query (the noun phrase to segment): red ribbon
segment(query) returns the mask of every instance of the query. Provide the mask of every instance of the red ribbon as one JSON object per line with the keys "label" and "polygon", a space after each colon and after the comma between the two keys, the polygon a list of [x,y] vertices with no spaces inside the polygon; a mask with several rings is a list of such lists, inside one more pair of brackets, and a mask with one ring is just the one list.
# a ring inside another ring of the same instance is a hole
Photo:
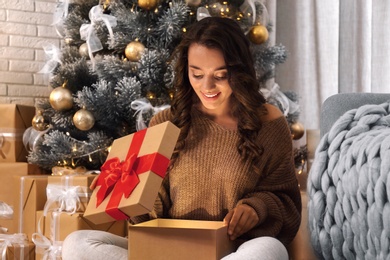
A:
{"label": "red ribbon", "polygon": [[158,153],[154,153],[138,157],[138,154],[144,139],[147,129],[145,129],[134,133],[134,134],[128,153],[124,162],[120,162],[119,158],[113,158],[106,161],[101,168],[101,172],[96,186],[101,186],[97,194],[97,207],[101,204],[106,197],[111,193],[111,196],[106,208],[106,213],[117,220],[129,219],[127,215],[121,211],[118,207],[122,197],[128,198],[139,183],[138,175],[148,171],[152,171],[163,178],[165,176],[166,170],[169,164],[169,159]]}

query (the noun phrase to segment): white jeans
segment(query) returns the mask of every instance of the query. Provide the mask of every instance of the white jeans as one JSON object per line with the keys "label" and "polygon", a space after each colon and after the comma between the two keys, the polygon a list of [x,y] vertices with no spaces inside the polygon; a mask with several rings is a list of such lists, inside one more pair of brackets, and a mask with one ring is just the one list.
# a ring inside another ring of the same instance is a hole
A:
{"label": "white jeans", "polygon": [[[101,231],[91,230],[80,230],[72,233],[66,237],[62,247],[62,260],[126,260],[128,259],[128,240],[125,238]],[[288,254],[286,249],[280,241],[271,237],[260,237],[248,241],[242,244],[237,250],[237,251],[226,256],[221,260],[288,260]]]}

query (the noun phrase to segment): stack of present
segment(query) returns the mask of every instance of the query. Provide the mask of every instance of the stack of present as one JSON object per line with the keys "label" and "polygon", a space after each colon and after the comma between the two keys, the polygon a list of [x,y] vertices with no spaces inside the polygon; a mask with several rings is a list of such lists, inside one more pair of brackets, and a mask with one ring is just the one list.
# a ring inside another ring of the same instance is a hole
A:
{"label": "stack of present", "polygon": [[[34,182],[24,183],[27,189],[27,186],[34,187],[32,190],[26,189],[28,191],[16,189],[13,184],[15,179],[22,179],[26,177],[36,178],[43,172],[38,167],[27,163],[27,151],[24,146],[23,141],[23,134],[31,125],[32,120],[35,114],[35,107],[29,106],[10,104],[0,104],[0,200],[0,259],[34,259],[34,246],[25,233],[21,232],[24,223],[20,214],[20,207],[30,206],[32,205],[23,205],[19,199],[21,197],[33,196],[34,190],[40,188],[41,182],[38,184]],[[33,220],[27,221],[31,224]]]}
{"label": "stack of present", "polygon": [[[170,122],[166,122],[140,131],[128,136],[120,138],[115,140],[105,163],[102,167],[96,187],[85,212],[84,217],[96,224],[110,223],[151,212],[179,135],[180,130]],[[199,221],[164,219],[156,219],[135,225],[129,225],[128,233],[129,241],[129,259],[219,259],[233,250],[233,245],[227,235],[227,228],[222,221]]]}
{"label": "stack of present", "polygon": [[32,235],[32,239],[36,247],[36,259],[60,259],[61,255],[61,247],[64,240],[69,234],[76,230],[89,229],[106,231],[117,235],[126,236],[126,227],[127,225],[125,221],[118,221],[114,223],[107,223],[96,225],[83,217],[83,215],[89,201],[92,192],[89,187],[94,179],[98,176],[87,171],[83,172],[74,171],[67,175],[60,175],[55,171],[47,178],[46,195],[47,199],[43,209],[35,211],[35,231]]}

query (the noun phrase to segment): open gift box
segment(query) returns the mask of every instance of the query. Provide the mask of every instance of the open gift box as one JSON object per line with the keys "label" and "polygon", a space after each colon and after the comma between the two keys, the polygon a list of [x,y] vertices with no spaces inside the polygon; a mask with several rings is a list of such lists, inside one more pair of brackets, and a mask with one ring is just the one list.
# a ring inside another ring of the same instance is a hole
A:
{"label": "open gift box", "polygon": [[84,217],[95,224],[99,224],[127,219],[130,217],[141,215],[151,212],[163,179],[169,164],[169,161],[175,147],[180,131],[175,125],[168,121],[121,138],[115,139],[105,162],[101,169],[96,187],[91,196],[90,200],[84,213]]}
{"label": "open gift box", "polygon": [[235,250],[234,242],[230,240],[227,234],[227,226],[221,221],[201,221],[170,219],[156,219],[133,225],[129,225],[128,237],[129,249],[129,260],[157,259],[183,260],[181,259],[192,260],[206,259],[209,260],[218,260]]}

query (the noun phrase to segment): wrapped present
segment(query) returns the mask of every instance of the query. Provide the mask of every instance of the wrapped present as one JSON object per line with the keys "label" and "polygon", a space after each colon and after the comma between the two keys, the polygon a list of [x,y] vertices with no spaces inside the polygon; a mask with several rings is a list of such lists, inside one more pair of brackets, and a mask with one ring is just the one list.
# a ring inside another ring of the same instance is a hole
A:
{"label": "wrapped present", "polygon": [[48,183],[46,189],[47,201],[45,207],[47,211],[51,209],[55,209],[58,211],[63,211],[72,213],[79,212],[84,212],[92,192],[89,187],[90,187],[91,183],[97,175],[95,174],[86,174],[82,175],[75,175],[53,176],[48,176]]}
{"label": "wrapped present", "polygon": [[32,125],[32,120],[35,114],[35,107],[31,106],[18,105],[14,104],[0,104],[0,118],[1,116],[0,125],[0,163],[5,162],[27,162],[27,151],[24,146],[23,141],[23,134],[26,129]]}
{"label": "wrapped present", "polygon": [[229,239],[227,232],[227,226],[221,221],[199,221],[171,219],[156,219],[133,225],[129,225],[128,237],[129,249],[129,260],[154,259],[160,259],[164,255],[164,259],[177,260],[185,259],[190,260],[206,259],[211,260],[218,260],[232,252],[236,249],[234,242]]}
{"label": "wrapped present", "polygon": [[27,176],[20,176],[14,177],[14,193],[10,195],[15,197],[14,217],[16,220],[14,223],[14,228],[16,231],[16,233],[25,233],[30,241],[32,234],[36,232],[36,211],[43,210],[47,199],[46,194],[46,188],[47,184],[48,176],[44,175],[29,175]]}
{"label": "wrapped present", "polygon": [[33,260],[35,257],[35,245],[27,240],[26,234],[14,234],[10,235],[0,234],[0,259],[9,260]]}
{"label": "wrapped present", "polygon": [[83,213],[78,213],[70,214],[66,212],[54,211],[48,212],[46,216],[44,216],[44,211],[36,211],[37,228],[37,232],[33,235],[32,239],[36,246],[36,259],[43,259],[49,256],[52,258],[61,254],[60,253],[62,242],[71,232],[78,230],[101,230],[124,237],[127,235],[127,222],[123,220],[114,222],[96,225],[83,217]]}
{"label": "wrapped present", "polygon": [[7,233],[11,234],[17,232],[15,228],[16,218],[14,218],[15,200],[15,196],[16,192],[14,186],[12,185],[14,176],[37,175],[44,173],[38,166],[30,164],[23,162],[16,162],[12,163],[0,163],[0,223],[0,227],[6,228]]}
{"label": "wrapped present", "polygon": [[96,224],[106,223],[148,213],[152,210],[160,187],[180,132],[178,128],[170,122],[166,122],[161,124],[142,130],[130,135],[114,140],[110,151],[106,161],[102,167],[95,189],[85,212],[83,216]]}

